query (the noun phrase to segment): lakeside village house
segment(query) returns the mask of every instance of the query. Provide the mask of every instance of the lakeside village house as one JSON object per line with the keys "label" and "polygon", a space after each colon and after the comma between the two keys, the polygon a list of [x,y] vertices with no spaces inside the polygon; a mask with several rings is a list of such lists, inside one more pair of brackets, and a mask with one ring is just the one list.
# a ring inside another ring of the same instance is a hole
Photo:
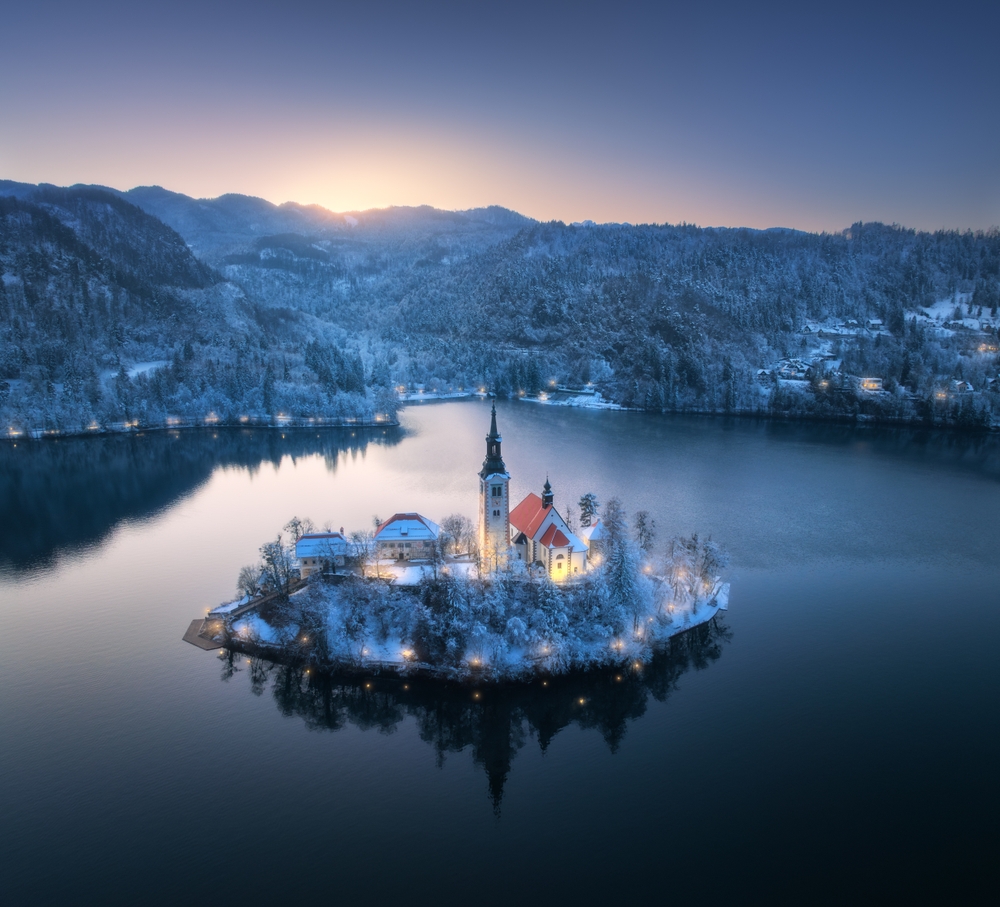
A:
{"label": "lakeside village house", "polygon": [[[486,456],[479,475],[478,541],[481,556],[487,569],[494,569],[507,558],[514,557],[526,563],[541,565],[555,582],[584,573],[597,555],[602,539],[600,520],[576,535],[555,508],[553,491],[547,478],[541,496],[530,493],[511,511],[509,489],[510,475],[503,461],[494,405],[491,414],[491,427],[486,439]],[[404,561],[429,559],[440,536],[440,526],[418,513],[397,513],[379,525],[374,540],[378,556]],[[332,566],[341,567],[355,553],[342,528],[339,532],[304,534],[295,545],[302,578]]]}

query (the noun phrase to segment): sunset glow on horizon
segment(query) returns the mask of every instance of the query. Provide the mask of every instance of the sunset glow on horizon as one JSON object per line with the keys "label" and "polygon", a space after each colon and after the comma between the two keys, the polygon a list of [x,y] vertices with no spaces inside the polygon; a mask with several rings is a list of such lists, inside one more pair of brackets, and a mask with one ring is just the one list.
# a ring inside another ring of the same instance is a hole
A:
{"label": "sunset glow on horizon", "polygon": [[560,3],[479,11],[444,2],[422,8],[387,3],[374,12],[296,1],[281,7],[188,4],[143,10],[110,0],[88,9],[55,1],[13,11],[10,32],[19,39],[0,62],[0,101],[6,125],[0,137],[0,179],[60,184],[95,183],[122,189],[154,184],[200,198],[232,192],[347,211],[422,203],[449,210],[498,204],[536,218],[840,230],[859,220],[893,222],[920,228],[986,228],[1000,223],[1000,119],[995,98],[1000,66],[989,45],[999,15],[991,4],[963,3],[964,13],[897,15],[863,6],[813,14],[779,4],[750,9],[719,2],[696,11],[636,5],[620,11]]}

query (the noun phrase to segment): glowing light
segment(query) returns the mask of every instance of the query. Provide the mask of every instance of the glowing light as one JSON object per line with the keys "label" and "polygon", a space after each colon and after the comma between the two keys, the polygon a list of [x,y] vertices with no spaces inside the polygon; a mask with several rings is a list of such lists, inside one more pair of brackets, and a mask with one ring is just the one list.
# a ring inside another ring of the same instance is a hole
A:
{"label": "glowing light", "polygon": [[581,705],[585,704],[585,699],[581,697],[578,701],[580,705]]}
{"label": "glowing light", "polygon": [[219,419],[218,415],[213,411],[208,414],[205,419],[206,424],[214,424],[218,423]]}

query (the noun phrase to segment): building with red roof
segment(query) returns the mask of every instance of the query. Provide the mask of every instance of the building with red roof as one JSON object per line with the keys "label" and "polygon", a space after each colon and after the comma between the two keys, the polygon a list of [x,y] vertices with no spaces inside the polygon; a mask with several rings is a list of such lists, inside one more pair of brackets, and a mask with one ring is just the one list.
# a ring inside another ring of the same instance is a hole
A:
{"label": "building with red roof", "polygon": [[588,546],[573,532],[554,506],[554,497],[550,483],[547,478],[541,496],[531,493],[520,502],[510,514],[510,540],[516,557],[528,564],[539,564],[545,568],[552,579],[558,581],[587,572]]}

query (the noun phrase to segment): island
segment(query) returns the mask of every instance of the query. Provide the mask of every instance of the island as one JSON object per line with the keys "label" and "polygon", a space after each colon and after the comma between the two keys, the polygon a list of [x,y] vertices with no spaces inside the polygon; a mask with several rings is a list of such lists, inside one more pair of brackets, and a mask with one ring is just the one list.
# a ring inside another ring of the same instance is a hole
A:
{"label": "island", "polygon": [[630,517],[615,497],[601,506],[592,492],[581,496],[579,530],[558,511],[548,477],[539,496],[532,493],[511,508],[510,475],[504,462],[494,405],[479,482],[478,522],[454,514],[437,523],[417,512],[398,512],[367,531],[315,530],[310,521],[293,518],[275,540],[261,546],[259,563],[242,568],[238,582],[240,597],[208,611],[203,620],[193,622],[185,638],[204,648],[221,648],[308,665],[306,670],[424,675],[459,681],[514,681],[606,666],[641,668],[671,637],[706,623],[728,607],[729,586],[721,577],[728,557],[709,537],[676,538],[657,550],[654,520],[643,510]]}

